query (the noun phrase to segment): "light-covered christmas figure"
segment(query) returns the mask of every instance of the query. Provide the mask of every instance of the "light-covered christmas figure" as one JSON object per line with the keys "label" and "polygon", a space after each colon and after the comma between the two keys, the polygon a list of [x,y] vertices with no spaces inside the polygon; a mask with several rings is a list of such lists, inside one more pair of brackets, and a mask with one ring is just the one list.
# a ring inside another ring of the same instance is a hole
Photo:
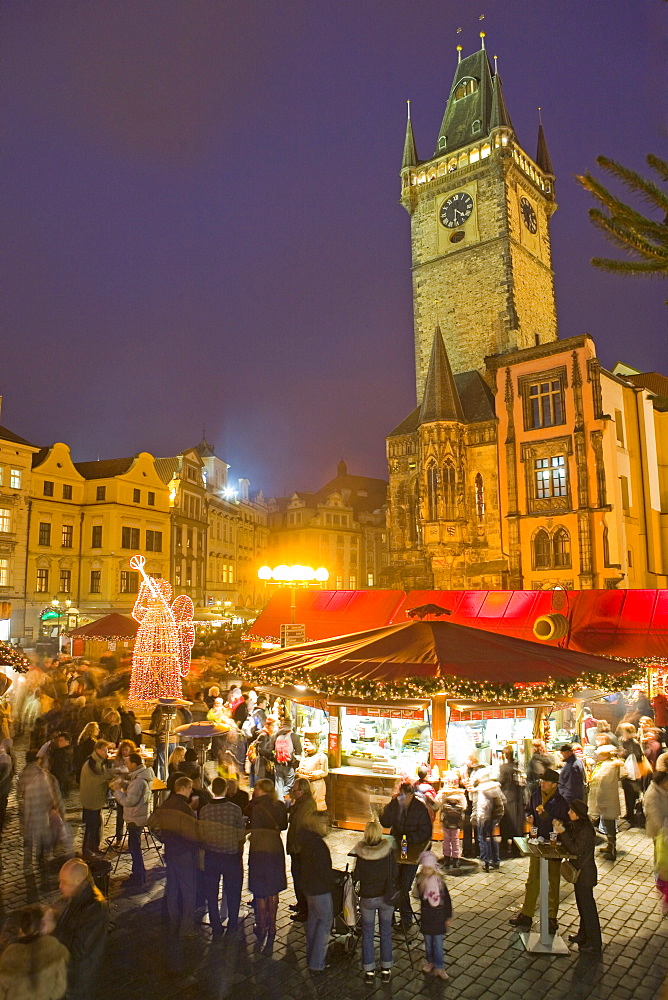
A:
{"label": "light-covered christmas figure", "polygon": [[193,602],[187,595],[180,595],[170,604],[173,589],[167,580],[148,576],[144,569],[145,559],[140,555],[134,555],[130,561],[130,566],[142,575],[142,583],[132,613],[133,617],[140,623],[133,652],[129,702],[141,706],[154,702],[160,697],[179,698],[182,694],[181,679],[189,673],[191,649],[194,643]]}

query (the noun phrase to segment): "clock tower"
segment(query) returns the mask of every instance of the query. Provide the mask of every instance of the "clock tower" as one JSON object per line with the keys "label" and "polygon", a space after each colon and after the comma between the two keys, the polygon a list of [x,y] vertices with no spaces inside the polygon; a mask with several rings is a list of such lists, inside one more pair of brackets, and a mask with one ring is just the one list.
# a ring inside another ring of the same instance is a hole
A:
{"label": "clock tower", "polygon": [[479,51],[462,59],[459,46],[459,60],[432,158],[419,161],[409,112],[401,173],[401,201],[411,216],[413,290],[417,401],[422,403],[436,326],[440,328],[454,374],[485,370],[485,359],[556,340],[557,329],[548,219],[556,208],[553,170],[541,126],[536,157],[532,159],[518,143],[504,100],[500,76],[491,66],[483,43]]}

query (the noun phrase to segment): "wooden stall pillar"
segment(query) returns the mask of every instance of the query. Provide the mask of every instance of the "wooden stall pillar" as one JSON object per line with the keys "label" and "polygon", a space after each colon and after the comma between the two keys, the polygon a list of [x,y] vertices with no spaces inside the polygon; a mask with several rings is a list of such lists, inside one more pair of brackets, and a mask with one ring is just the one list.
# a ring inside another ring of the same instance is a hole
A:
{"label": "wooden stall pillar", "polygon": [[447,769],[447,723],[446,700],[445,695],[438,695],[432,699],[431,724],[431,740],[430,763],[431,767],[438,766],[441,773]]}
{"label": "wooden stall pillar", "polygon": [[328,706],[329,714],[328,761],[330,769],[341,767],[341,745],[340,722],[340,708],[337,706]]}

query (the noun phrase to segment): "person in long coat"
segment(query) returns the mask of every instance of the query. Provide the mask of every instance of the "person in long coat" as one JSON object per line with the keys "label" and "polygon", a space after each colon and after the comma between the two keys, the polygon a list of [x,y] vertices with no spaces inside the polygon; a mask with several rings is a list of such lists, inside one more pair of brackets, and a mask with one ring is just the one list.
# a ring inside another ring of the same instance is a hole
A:
{"label": "person in long coat", "polygon": [[269,778],[259,779],[254,786],[253,796],[245,811],[250,820],[250,844],[248,860],[248,885],[255,898],[256,914],[255,934],[260,948],[267,954],[272,954],[276,930],[276,921],[279,893],[287,888],[285,855],[281,833],[288,825],[287,807],[283,801],[278,800],[274,784]]}
{"label": "person in long coat", "polygon": [[624,762],[617,754],[615,747],[611,745],[603,745],[596,749],[596,766],[590,779],[589,796],[589,804],[592,820],[601,819],[607,840],[607,846],[603,856],[608,860],[616,860],[616,834],[617,820],[621,814],[619,790],[620,790],[621,774]]}
{"label": "person in long coat", "polygon": [[64,824],[65,810],[58,782],[34,759],[30,759],[31,751],[26,754],[27,765],[20,774],[17,784],[17,793],[20,828],[24,844],[24,866],[32,864],[33,851],[40,864],[45,854],[51,851],[54,845],[54,827],[52,823],[52,812],[60,817],[60,822]]}
{"label": "person in long coat", "polygon": [[577,933],[568,937],[572,943],[577,943],[581,952],[596,954],[601,953],[602,945],[600,923],[593,890],[598,880],[594,853],[596,836],[594,827],[589,817],[586,804],[581,800],[575,799],[570,803],[568,815],[569,821],[566,825],[558,820],[553,821],[554,829],[559,833],[559,840],[569,853],[576,855],[572,863],[580,873],[574,887],[576,902],[580,919],[580,925]]}
{"label": "person in long coat", "polygon": [[504,814],[500,822],[501,842],[502,854],[511,855],[513,850],[512,838],[523,836],[525,831],[526,815],[526,780],[520,768],[512,747],[508,746],[503,750],[504,760],[499,769],[499,783],[506,801]]}

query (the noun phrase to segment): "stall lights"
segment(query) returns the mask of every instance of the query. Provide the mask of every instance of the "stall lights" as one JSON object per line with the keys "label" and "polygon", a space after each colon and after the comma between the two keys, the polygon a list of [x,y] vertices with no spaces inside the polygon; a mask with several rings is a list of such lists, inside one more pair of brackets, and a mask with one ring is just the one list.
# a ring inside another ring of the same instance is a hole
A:
{"label": "stall lights", "polygon": [[304,584],[312,582],[326,582],[329,578],[329,573],[327,569],[322,567],[317,569],[301,565],[290,566],[282,564],[272,569],[269,565],[261,567],[258,571],[258,579],[268,582]]}

